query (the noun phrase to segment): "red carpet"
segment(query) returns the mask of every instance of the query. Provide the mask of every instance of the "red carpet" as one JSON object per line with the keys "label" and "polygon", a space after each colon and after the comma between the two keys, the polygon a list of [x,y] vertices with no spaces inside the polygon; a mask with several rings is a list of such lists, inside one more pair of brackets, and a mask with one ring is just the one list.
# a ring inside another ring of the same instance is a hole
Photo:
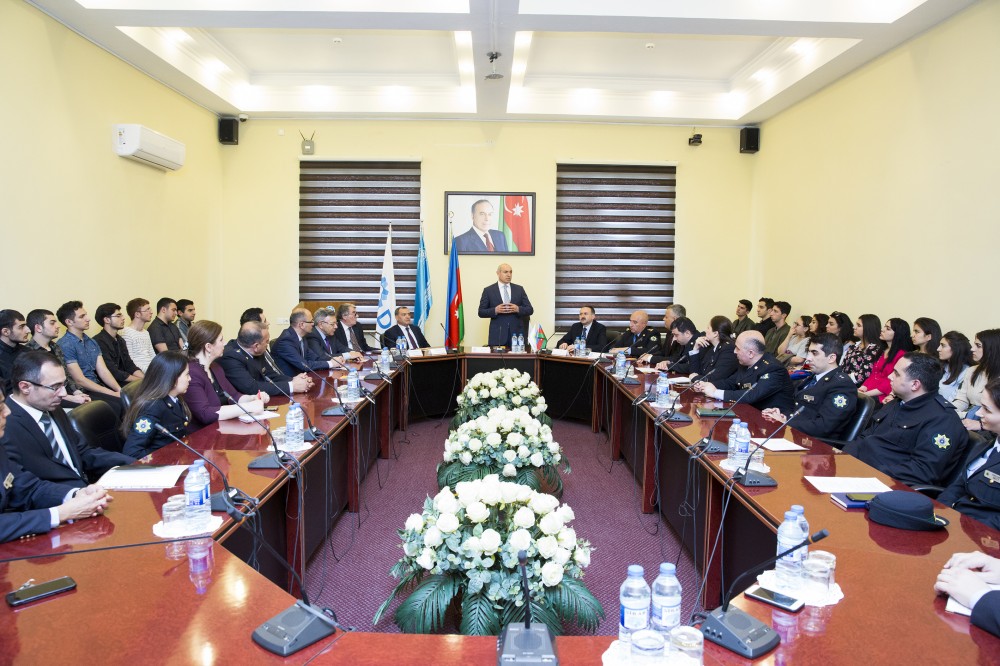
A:
{"label": "red carpet", "polygon": [[[396,583],[387,572],[402,553],[397,533],[410,513],[419,512],[425,497],[437,493],[435,469],[442,456],[448,421],[421,421],[394,435],[394,447],[399,459],[379,460],[362,486],[362,510],[360,515],[344,514],[327,541],[307,565],[306,585],[312,601],[334,609],[343,624],[365,631],[399,632],[389,611],[376,628],[372,626],[373,615]],[[647,582],[651,583],[662,561],[676,562],[684,596],[682,620],[686,620],[694,603],[699,582],[687,552],[678,560],[678,537],[653,514],[640,513],[638,487],[624,462],[610,463],[604,434],[594,434],[583,424],[566,421],[554,423],[554,437],[562,445],[573,471],[563,475],[564,491],[563,501],[573,507],[576,517],[572,524],[580,538],[590,540],[595,550],[583,581],[604,607],[606,617],[596,633],[609,636],[617,633],[618,595],[628,564],[641,564],[645,568]],[[567,633],[580,633],[570,626]]]}

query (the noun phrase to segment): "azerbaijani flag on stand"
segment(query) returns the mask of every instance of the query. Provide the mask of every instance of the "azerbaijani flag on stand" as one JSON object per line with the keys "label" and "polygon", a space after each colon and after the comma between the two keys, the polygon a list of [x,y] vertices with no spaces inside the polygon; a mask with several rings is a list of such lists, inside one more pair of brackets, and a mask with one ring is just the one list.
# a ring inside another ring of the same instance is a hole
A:
{"label": "azerbaijani flag on stand", "polygon": [[445,340],[446,347],[457,348],[464,338],[464,315],[457,247],[452,238],[448,274],[448,310],[446,315]]}
{"label": "azerbaijani flag on stand", "polygon": [[512,252],[532,253],[532,235],[530,201],[527,195],[504,195],[502,201],[503,215],[499,222],[499,231],[505,236],[508,250]]}
{"label": "azerbaijani flag on stand", "polygon": [[417,259],[416,290],[414,304],[414,322],[417,327],[423,331],[433,302],[426,249],[424,240],[423,225],[421,219],[419,245]]}
{"label": "azerbaijani flag on stand", "polygon": [[540,324],[534,323],[532,326],[528,337],[528,341],[533,351],[538,351],[543,348],[547,340],[547,337],[543,329]]}

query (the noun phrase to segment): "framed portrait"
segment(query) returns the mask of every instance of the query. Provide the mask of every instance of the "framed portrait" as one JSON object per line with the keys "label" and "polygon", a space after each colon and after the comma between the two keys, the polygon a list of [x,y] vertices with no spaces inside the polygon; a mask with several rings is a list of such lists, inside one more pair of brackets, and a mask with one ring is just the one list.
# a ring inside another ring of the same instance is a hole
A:
{"label": "framed portrait", "polygon": [[499,192],[445,192],[444,252],[450,254],[449,236],[453,238],[459,254],[480,255],[500,254],[505,255],[534,255],[535,217],[535,193]]}

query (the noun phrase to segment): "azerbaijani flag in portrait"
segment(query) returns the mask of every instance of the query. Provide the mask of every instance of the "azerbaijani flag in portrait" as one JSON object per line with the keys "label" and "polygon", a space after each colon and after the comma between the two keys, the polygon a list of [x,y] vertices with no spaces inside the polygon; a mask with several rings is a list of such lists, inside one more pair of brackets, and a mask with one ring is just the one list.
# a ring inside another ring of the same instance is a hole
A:
{"label": "azerbaijani flag in portrait", "polygon": [[530,201],[529,197],[524,195],[503,195],[502,200],[503,215],[499,221],[499,231],[504,234],[509,252],[532,252],[531,218]]}

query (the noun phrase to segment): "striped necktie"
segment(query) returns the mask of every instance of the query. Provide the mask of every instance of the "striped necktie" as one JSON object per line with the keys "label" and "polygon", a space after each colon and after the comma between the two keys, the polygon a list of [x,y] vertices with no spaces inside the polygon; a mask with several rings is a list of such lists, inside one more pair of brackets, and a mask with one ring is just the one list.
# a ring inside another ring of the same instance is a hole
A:
{"label": "striped necktie", "polygon": [[43,413],[40,420],[44,433],[50,444],[53,454],[54,459],[58,462],[69,467],[73,467],[66,458],[55,436],[52,420],[48,413]]}

